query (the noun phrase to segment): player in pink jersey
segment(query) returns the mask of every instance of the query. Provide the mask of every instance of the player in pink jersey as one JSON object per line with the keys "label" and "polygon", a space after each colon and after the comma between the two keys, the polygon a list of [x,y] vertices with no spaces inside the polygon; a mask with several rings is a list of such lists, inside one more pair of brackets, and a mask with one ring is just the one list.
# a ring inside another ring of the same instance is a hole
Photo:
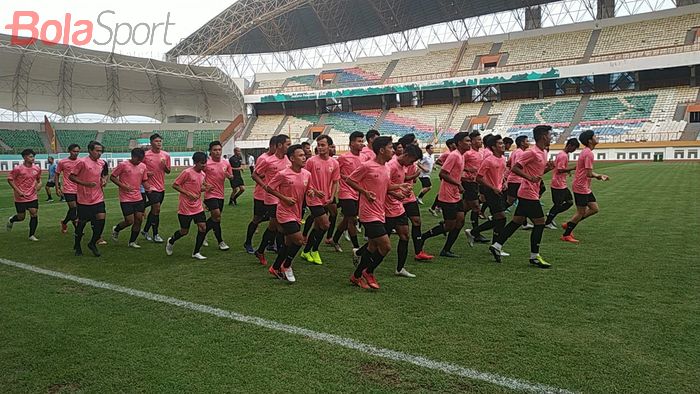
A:
{"label": "player in pink jersey", "polygon": [[554,166],[551,184],[551,191],[553,204],[547,216],[545,227],[551,229],[557,229],[554,219],[557,215],[566,211],[573,206],[573,196],[567,186],[567,177],[571,172],[575,170],[575,166],[569,166],[569,154],[575,152],[580,146],[579,142],[576,138],[572,138],[567,141],[563,150],[557,154],[554,162]]}
{"label": "player in pink jersey", "polygon": [[[268,157],[261,163],[256,165],[254,178],[257,183],[260,179],[266,186],[277,173],[290,166],[290,162],[286,154],[291,142],[290,138],[287,135],[279,134],[276,140],[276,150],[274,155]],[[266,192],[263,200],[267,215],[270,221],[268,227],[263,235],[260,245],[254,254],[262,265],[267,265],[264,253],[267,246],[272,243],[276,244],[278,248],[284,243],[284,238],[282,233],[279,228],[276,217],[276,211],[279,200],[274,196]]]}
{"label": "player in pink jersey", "polygon": [[362,162],[374,160],[376,158],[376,154],[373,150],[373,142],[376,138],[380,136],[380,134],[377,130],[371,129],[366,133],[366,137],[367,145],[362,149],[361,154]]}
{"label": "player in pink jersey", "polygon": [[[448,149],[441,154],[435,162],[435,164],[441,167],[444,163],[447,157],[452,151],[456,150],[456,144],[453,138],[446,140],[445,143]],[[440,210],[439,197],[439,193],[437,193],[431,206],[428,210],[433,216],[438,217],[438,210]]]}
{"label": "player in pink jersey", "polygon": [[342,236],[343,232],[347,231],[355,252],[359,247],[359,243],[357,237],[357,230],[356,226],[359,207],[359,194],[347,184],[347,177],[362,163],[360,153],[364,146],[364,133],[355,131],[349,135],[349,146],[350,150],[338,158],[340,177],[338,198],[340,207],[343,214],[343,218],[337,228],[333,237],[333,243],[338,245]]}
{"label": "player in pink jersey", "polygon": [[307,220],[307,224],[313,218],[314,226],[301,257],[312,263],[319,265],[323,263],[318,251],[325,234],[330,227],[328,206],[334,200],[338,190],[340,177],[339,162],[330,156],[330,148],[334,141],[327,135],[321,135],[316,139],[318,155],[312,157],[306,161],[305,168],[311,175],[311,184],[310,188],[317,192],[312,195],[306,197],[306,204],[310,211],[310,216]]}
{"label": "player in pink jersey", "polygon": [[91,141],[88,145],[88,156],[79,160],[69,176],[69,180],[77,184],[77,202],[78,224],[75,230],[75,237],[74,250],[76,256],[82,256],[81,242],[86,224],[91,223],[93,232],[92,237],[87,246],[96,257],[102,256],[96,246],[101,237],[104,229],[106,217],[106,212],[103,189],[107,182],[109,170],[106,162],[100,158],[105,148],[99,142]]}
{"label": "player in pink jersey", "polygon": [[497,262],[501,262],[502,246],[529,217],[534,224],[530,238],[530,263],[540,268],[550,268],[551,266],[539,253],[540,245],[544,229],[545,217],[540,201],[540,186],[543,175],[554,167],[553,163],[547,159],[547,151],[550,141],[552,126],[540,125],[533,129],[535,144],[522,155],[511,170],[523,178],[518,193],[518,205],[515,213],[511,221],[500,234],[499,239],[490,246],[490,250]]}
{"label": "player in pink jersey", "polygon": [[458,238],[460,231],[464,225],[465,206],[462,200],[462,196],[464,189],[460,181],[464,168],[465,161],[464,154],[470,149],[471,141],[468,132],[460,132],[455,135],[454,139],[457,149],[448,155],[443,164],[440,173],[441,182],[438,197],[442,206],[442,210],[444,221],[422,235],[422,239],[424,242],[428,239],[435,236],[443,234],[447,234],[447,239],[440,253],[442,257],[455,258],[459,257],[450,250]]}
{"label": "player in pink jersey", "polygon": [[254,188],[253,197],[254,201],[253,208],[253,217],[247,227],[246,238],[243,245],[246,252],[250,254],[254,254],[255,250],[252,245],[252,239],[260,223],[269,220],[268,214],[264,204],[264,200],[266,193],[264,189],[265,183],[264,179],[257,175],[254,169],[260,165],[268,158],[274,156],[277,149],[277,142],[278,136],[274,136],[270,138],[268,151],[260,155],[256,160],[256,164],[251,171],[252,175],[252,178],[256,184]]}
{"label": "player in pink jersey", "polygon": [[[150,210],[146,222],[142,235],[148,240],[157,243],[163,243],[163,239],[159,234],[159,217],[165,194],[165,175],[171,173],[171,159],[169,154],[162,149],[163,143],[162,137],[157,133],[150,136],[150,140],[151,148],[145,153],[144,163],[148,169],[149,182],[153,191],[147,193],[147,201],[146,206],[150,206]],[[152,227],[153,232],[153,236],[148,235]]]}
{"label": "player in pink jersey", "polygon": [[507,198],[507,203],[509,206],[513,204],[517,198],[518,190],[522,182],[522,178],[513,172],[512,169],[517,163],[520,156],[529,148],[530,144],[527,136],[522,135],[515,138],[516,148],[507,160],[507,167],[510,171],[507,180],[508,185]]}
{"label": "player in pink jersey", "polygon": [[151,188],[148,182],[148,171],[143,161],[146,152],[141,148],[134,148],[131,152],[131,159],[118,164],[111,174],[110,179],[119,189],[119,196],[120,206],[123,214],[124,220],[112,228],[112,240],[118,241],[119,232],[131,226],[131,232],[128,247],[139,249],[140,247],[136,242],[139,234],[145,210],[145,202],[140,192],[141,185],[146,191],[150,191]]}
{"label": "player in pink jersey", "polygon": [[[483,146],[483,142],[482,137],[479,131],[474,131],[470,133],[470,149],[464,155],[465,166],[462,178],[462,185],[464,189],[463,198],[465,206],[465,211],[470,213],[470,219],[471,229],[476,229],[479,224],[480,209],[479,198],[479,185],[476,180],[477,173],[485,156]],[[486,238],[481,237],[474,240],[482,244],[488,242]]]}
{"label": "player in pink jersey", "polygon": [[69,157],[59,161],[57,166],[56,187],[56,194],[64,200],[68,206],[68,210],[65,217],[60,224],[62,233],[66,235],[68,228],[67,226],[70,221],[75,228],[77,225],[77,185],[69,179],[70,174],[78,162],[78,156],[81,149],[79,145],[75,144],[68,145]]}
{"label": "player in pink jersey", "polygon": [[[210,217],[207,221],[207,233],[213,230],[216,238],[219,250],[226,251],[230,249],[228,245],[224,242],[222,235],[221,222],[222,213],[225,203],[225,184],[227,179],[229,180],[233,179],[233,170],[228,160],[222,159],[222,145],[220,141],[214,141],[209,144],[209,151],[210,155],[205,168],[205,183],[211,187],[205,194],[204,199],[204,204],[210,212]],[[205,238],[204,246],[208,245]]]}
{"label": "player in pink jersey", "polygon": [[167,256],[173,255],[175,242],[189,233],[189,227],[193,221],[196,225],[198,231],[194,249],[191,257],[198,260],[206,260],[207,258],[200,253],[201,248],[205,239],[207,229],[205,213],[201,198],[201,193],[209,190],[212,188],[205,183],[205,175],[204,170],[207,164],[207,155],[203,152],[195,152],[192,158],[193,166],[184,170],[176,179],[172,186],[179,194],[178,217],[180,228],[167,240],[165,248]]}
{"label": "player in pink jersey", "polygon": [[21,154],[23,159],[23,163],[13,169],[7,177],[7,181],[13,190],[16,214],[9,218],[6,226],[8,231],[12,230],[14,223],[24,221],[28,210],[30,215],[29,230],[29,240],[37,242],[38,240],[35,235],[38,224],[38,210],[39,208],[37,191],[41,189],[42,185],[41,178],[41,169],[35,165],[35,152],[31,149],[25,149]]}
{"label": "player in pink jersey", "polygon": [[287,168],[276,174],[266,187],[266,191],[279,199],[280,203],[276,212],[276,218],[284,234],[284,242],[278,250],[275,262],[268,270],[272,275],[292,283],[296,281],[291,265],[303,243],[303,236],[301,230],[301,214],[303,202],[306,197],[315,195],[316,191],[311,188],[311,174],[303,168],[306,162],[306,157],[302,145],[293,145],[288,148],[287,156],[291,163],[291,167]]}
{"label": "player in pink jersey", "polygon": [[603,181],[608,181],[609,177],[603,174],[599,174],[593,171],[594,156],[592,151],[598,143],[598,138],[592,130],[586,130],[579,135],[579,140],[584,147],[578,159],[575,171],[575,176],[572,185],[576,207],[576,212],[572,218],[567,223],[563,225],[565,231],[561,239],[567,242],[576,243],[580,242],[573,235],[574,228],[583,220],[598,213],[599,207],[596,199],[591,190],[591,182],[593,178]]}

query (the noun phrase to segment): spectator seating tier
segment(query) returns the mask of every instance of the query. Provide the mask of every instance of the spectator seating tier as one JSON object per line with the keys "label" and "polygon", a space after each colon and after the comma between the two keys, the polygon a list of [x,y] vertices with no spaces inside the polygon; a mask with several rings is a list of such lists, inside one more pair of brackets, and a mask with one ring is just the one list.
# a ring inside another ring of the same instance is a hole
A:
{"label": "spectator seating tier", "polygon": [[130,140],[138,139],[143,132],[140,130],[106,130],[103,135],[101,143],[105,148],[106,151],[117,152],[127,152],[129,148]]}
{"label": "spectator seating tier", "polygon": [[32,149],[37,153],[45,153],[46,149],[37,131],[35,130],[12,130],[2,129],[0,132],[0,140],[9,147],[12,153],[19,153],[25,149]]}
{"label": "spectator seating tier", "polygon": [[61,148],[66,151],[71,144],[78,144],[84,152],[87,148],[88,144],[92,141],[96,140],[98,130],[56,130],[56,136]]}

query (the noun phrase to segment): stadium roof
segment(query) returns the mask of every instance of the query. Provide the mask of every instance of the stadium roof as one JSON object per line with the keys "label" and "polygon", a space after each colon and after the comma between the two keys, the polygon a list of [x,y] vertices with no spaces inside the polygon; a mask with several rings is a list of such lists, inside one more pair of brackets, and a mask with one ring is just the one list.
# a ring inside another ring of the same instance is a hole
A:
{"label": "stadium roof", "polygon": [[239,0],[168,52],[169,59],[179,56],[205,56],[235,54],[270,53],[318,46],[389,34],[434,24],[484,15],[541,4],[550,3],[557,0],[356,0]]}
{"label": "stadium roof", "polygon": [[90,50],[64,45],[47,45],[39,41],[27,46],[18,46],[11,43],[11,36],[0,34],[0,107],[22,114],[31,111],[46,111],[65,117],[76,114],[87,113],[102,114],[115,119],[130,115],[148,116],[163,121],[169,116],[192,115],[204,121],[231,120],[241,113],[243,100],[241,92],[227,75],[217,68],[183,65]]}

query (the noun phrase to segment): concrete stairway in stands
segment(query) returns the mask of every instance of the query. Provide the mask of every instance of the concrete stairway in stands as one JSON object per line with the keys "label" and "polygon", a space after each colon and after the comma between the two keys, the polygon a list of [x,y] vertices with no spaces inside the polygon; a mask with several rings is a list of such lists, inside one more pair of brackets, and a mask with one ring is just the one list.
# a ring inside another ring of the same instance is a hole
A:
{"label": "concrete stairway in stands", "polygon": [[590,94],[584,94],[581,99],[572,119],[570,124],[559,137],[557,143],[564,143],[568,139],[575,128],[583,118],[587,107],[590,100]]}

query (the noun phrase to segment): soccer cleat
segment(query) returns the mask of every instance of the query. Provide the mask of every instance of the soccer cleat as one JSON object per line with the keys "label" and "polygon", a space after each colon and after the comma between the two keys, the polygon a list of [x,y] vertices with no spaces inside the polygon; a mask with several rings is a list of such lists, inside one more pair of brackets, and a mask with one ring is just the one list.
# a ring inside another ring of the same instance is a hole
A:
{"label": "soccer cleat", "polygon": [[88,249],[92,252],[95,257],[101,257],[101,254],[95,244],[88,243],[87,245]]}
{"label": "soccer cleat", "polygon": [[473,247],[475,242],[475,238],[472,234],[471,231],[473,230],[469,229],[465,229],[464,232],[467,237],[469,246],[472,247]]}
{"label": "soccer cleat", "polygon": [[173,253],[174,249],[174,245],[170,242],[172,238],[168,238],[168,239],[165,246],[166,255],[171,256]]}
{"label": "soccer cleat", "polygon": [[552,222],[544,226],[548,229],[556,230],[557,228],[556,224]]}
{"label": "soccer cleat", "polygon": [[310,254],[312,258],[312,261],[314,264],[321,265],[323,264],[323,262],[318,251],[311,251]]}
{"label": "soccer cleat", "polygon": [[395,274],[397,276],[409,278],[414,278],[417,276],[409,272],[404,268],[400,271],[396,271]]}
{"label": "soccer cleat", "polygon": [[55,201],[51,198],[48,198],[46,202],[52,203]]}
{"label": "soccer cleat", "polygon": [[209,245],[207,240],[205,239],[203,242],[202,246],[204,247],[208,247]]}
{"label": "soccer cleat", "polygon": [[360,256],[359,256],[356,254],[359,249],[360,248],[353,248],[352,251],[352,262],[355,267],[357,267],[360,261]]}
{"label": "soccer cleat", "polygon": [[551,268],[551,264],[544,260],[544,258],[538,254],[536,258],[535,259],[531,259],[529,260],[530,264],[534,265],[540,268],[546,269]]}
{"label": "soccer cleat", "polygon": [[500,252],[500,256],[503,257],[509,257],[510,255],[510,254],[501,249]]}
{"label": "soccer cleat", "polygon": [[429,208],[428,211],[432,216],[437,217],[438,217],[438,214],[436,210],[432,208]]}
{"label": "soccer cleat", "polygon": [[440,252],[440,256],[442,257],[453,258],[459,258],[459,256],[450,251],[444,251],[444,250]]}
{"label": "soccer cleat", "polygon": [[521,227],[522,230],[530,230],[534,228],[534,225],[531,224],[526,222]]}
{"label": "soccer cleat", "polygon": [[228,251],[230,248],[224,241],[220,242],[218,246],[220,251]]}
{"label": "soccer cleat", "polygon": [[192,255],[192,258],[199,260],[205,260],[208,258],[199,253],[197,253]]}
{"label": "soccer cleat", "polygon": [[63,221],[60,221],[61,231],[61,233],[66,234],[67,234],[68,230],[68,228],[67,224],[63,223]]}
{"label": "soccer cleat", "polygon": [[113,226],[112,231],[112,238],[115,242],[118,241],[119,233],[117,230],[116,232],[117,226]]}
{"label": "soccer cleat", "polygon": [[366,281],[369,287],[373,289],[379,289],[380,287],[378,283],[374,274],[369,273],[365,270],[362,274],[362,278]]}
{"label": "soccer cleat", "polygon": [[314,263],[313,258],[311,254],[311,252],[302,252],[300,255],[301,258],[306,260],[307,262]]}
{"label": "soccer cleat", "polygon": [[424,251],[420,251],[415,257],[415,260],[420,261],[428,261],[433,259],[435,257],[433,256],[428,254]]}
{"label": "soccer cleat", "polygon": [[77,257],[83,256],[83,253],[81,248],[76,248],[78,249],[74,249],[74,255]]}
{"label": "soccer cleat", "polygon": [[109,244],[103,239],[101,239],[97,241],[97,245],[99,245],[103,246]]}
{"label": "soccer cleat", "polygon": [[273,276],[278,279],[285,279],[284,276],[284,274],[280,271],[276,270],[272,264],[267,271]]}
{"label": "soccer cleat", "polygon": [[164,242],[164,241],[159,234],[155,234],[153,237],[153,242],[159,244]]}
{"label": "soccer cleat", "polygon": [[555,228],[559,226],[557,224],[553,219],[551,223]]}
{"label": "soccer cleat", "polygon": [[575,244],[578,244],[580,241],[572,236],[574,235],[572,234],[567,236],[562,236],[560,239],[563,241]]}
{"label": "soccer cleat", "polygon": [[424,203],[422,199],[421,198],[417,198],[417,200],[415,200],[419,203],[417,204],[424,205]]}
{"label": "soccer cleat", "polygon": [[371,288],[369,286],[363,277],[357,278],[352,273],[350,277],[350,282],[355,285],[362,288],[363,289],[367,289]]}
{"label": "soccer cleat", "polygon": [[494,244],[490,246],[489,245],[489,250],[497,263],[501,263],[501,255],[502,251],[500,247],[498,247]]}
{"label": "soccer cleat", "polygon": [[338,243],[334,243],[333,246],[336,252],[341,253],[343,252],[341,245]]}
{"label": "soccer cleat", "polygon": [[150,242],[154,240],[153,239],[149,233],[145,231],[142,231],[141,234],[144,238],[145,239]]}
{"label": "soccer cleat", "polygon": [[128,245],[129,248],[139,249],[142,247],[139,245],[135,242],[130,242]]}
{"label": "soccer cleat", "polygon": [[490,240],[481,235],[480,235],[475,238],[475,242],[478,243],[485,244],[490,242]]}
{"label": "soccer cleat", "polygon": [[291,267],[286,267],[284,270],[284,275],[286,279],[289,283],[295,283],[296,281],[292,267],[290,266]]}
{"label": "soccer cleat", "polygon": [[40,240],[35,236],[33,235],[28,238],[28,239],[33,242],[37,242]]}
{"label": "soccer cleat", "polygon": [[343,234],[345,239],[347,240],[345,241],[351,242],[350,236],[348,232],[346,230]]}
{"label": "soccer cleat", "polygon": [[13,222],[10,220],[14,217],[12,215],[8,220],[6,224],[6,229],[7,231],[11,231],[13,228]]}
{"label": "soccer cleat", "polygon": [[261,265],[265,266],[267,265],[267,261],[265,257],[264,253],[260,253],[256,251],[255,252],[255,256],[259,261]]}
{"label": "soccer cleat", "polygon": [[254,254],[255,252],[255,250],[251,244],[244,243],[244,250],[249,254]]}

